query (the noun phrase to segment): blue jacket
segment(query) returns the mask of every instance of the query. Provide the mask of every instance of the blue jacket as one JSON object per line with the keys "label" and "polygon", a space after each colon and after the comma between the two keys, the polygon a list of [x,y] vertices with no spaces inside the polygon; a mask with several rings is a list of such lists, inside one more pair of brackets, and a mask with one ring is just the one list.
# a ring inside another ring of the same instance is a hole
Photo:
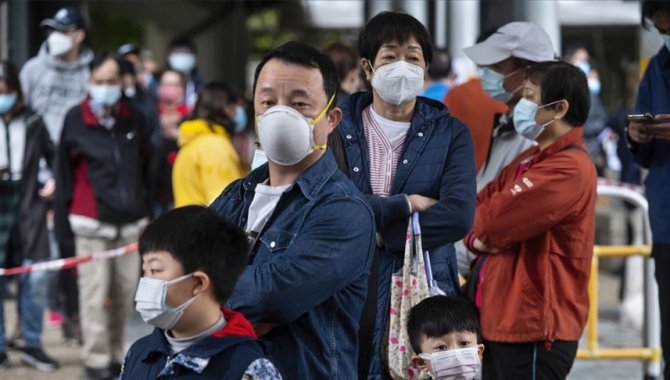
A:
{"label": "blue jacket", "polygon": [[170,347],[163,330],[157,328],[149,335],[135,342],[126,354],[119,380],[152,379],[213,379],[240,380],[246,374],[262,380],[281,380],[281,375],[267,358],[263,344],[257,340],[250,324],[241,314],[225,309],[223,311],[227,323],[223,328],[186,349],[175,354],[171,354]]}
{"label": "blue jacket", "polygon": [[[645,182],[646,194],[649,204],[649,215],[651,224],[653,243],[670,244],[670,194],[668,190],[670,186],[670,141],[656,138],[647,144],[637,144],[631,141],[631,150],[642,166],[650,170]],[[670,114],[670,53],[665,46],[650,61],[639,87],[635,113]]]}
{"label": "blue jacket", "polygon": [[[373,215],[364,197],[337,167],[333,154],[327,150],[323,157],[298,177],[294,184],[283,193],[270,219],[263,229],[252,251],[250,264],[241,276],[228,303],[230,307],[243,313],[251,322],[276,325],[262,340],[270,342],[273,353],[273,361],[286,379],[355,379],[358,350],[358,326],[367,289],[367,279],[375,243],[375,233]],[[231,184],[210,206],[238,226],[245,227],[249,207],[254,197],[256,184],[264,182],[270,175],[266,164],[253,171],[246,177]]]}
{"label": "blue jacket", "polygon": [[385,243],[380,256],[377,298],[377,320],[373,342],[375,352],[370,369],[370,378],[381,377],[381,365],[379,355],[390,299],[390,281],[392,273],[402,266],[406,230],[410,213],[405,195],[418,194],[440,200],[437,204],[420,214],[423,248],[429,250],[434,277],[440,288],[450,295],[459,294],[459,287],[456,258],[453,243],[463,238],[471,227],[474,215],[476,191],[473,144],[469,129],[459,121],[450,116],[443,104],[423,97],[418,97],[415,110],[392,186],[391,195],[384,197],[373,195],[370,182],[368,145],[365,138],[362,120],[362,111],[372,103],[372,96],[369,92],[351,95],[350,101],[342,107],[343,119],[338,128],[345,148],[350,177],[356,186],[366,195],[374,213],[377,229]]}

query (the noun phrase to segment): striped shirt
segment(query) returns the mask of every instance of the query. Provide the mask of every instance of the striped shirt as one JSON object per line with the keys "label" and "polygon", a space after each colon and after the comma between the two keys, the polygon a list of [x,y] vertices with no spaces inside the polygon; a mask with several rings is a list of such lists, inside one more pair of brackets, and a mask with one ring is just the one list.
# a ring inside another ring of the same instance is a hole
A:
{"label": "striped shirt", "polygon": [[374,111],[371,104],[363,112],[362,116],[365,136],[368,143],[369,158],[370,164],[370,180],[372,189],[374,194],[382,196],[386,196],[390,195],[392,185],[398,163],[410,124],[410,122],[399,122],[383,118]]}

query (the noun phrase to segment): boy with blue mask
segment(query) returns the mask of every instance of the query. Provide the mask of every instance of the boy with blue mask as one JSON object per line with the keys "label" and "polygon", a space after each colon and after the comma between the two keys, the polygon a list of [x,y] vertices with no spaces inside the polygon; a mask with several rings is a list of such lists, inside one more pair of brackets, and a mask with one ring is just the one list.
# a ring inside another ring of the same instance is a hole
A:
{"label": "boy with blue mask", "polygon": [[479,326],[478,313],[474,305],[465,299],[443,296],[435,296],[423,300],[411,309],[407,327],[414,355],[412,360],[415,366],[436,380],[459,379],[471,380],[475,378],[480,368],[484,345],[478,344]]}
{"label": "boy with blue mask", "polygon": [[252,326],[241,314],[221,306],[228,299],[247,261],[247,244],[243,232],[210,210],[200,206],[187,206],[167,212],[149,225],[140,238],[139,249],[143,263],[143,274],[135,297],[137,310],[146,322],[156,327],[153,333],[135,342],[127,353],[119,379],[151,379],[166,376],[183,379],[201,378],[256,379],[272,380],[281,378],[279,372],[267,358],[264,346],[257,340]]}

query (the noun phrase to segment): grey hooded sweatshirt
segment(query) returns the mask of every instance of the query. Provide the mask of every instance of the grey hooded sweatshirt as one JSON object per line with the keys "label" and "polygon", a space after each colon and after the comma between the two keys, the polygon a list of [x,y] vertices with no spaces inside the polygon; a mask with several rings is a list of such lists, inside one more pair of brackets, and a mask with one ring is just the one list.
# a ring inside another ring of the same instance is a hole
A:
{"label": "grey hooded sweatshirt", "polygon": [[81,47],[78,60],[74,62],[63,62],[49,55],[47,51],[46,43],[43,43],[37,56],[30,59],[23,67],[20,73],[20,80],[26,104],[35,111],[43,118],[52,141],[57,144],[59,142],[65,116],[68,110],[77,105],[86,97],[89,78],[89,64],[93,58],[93,51],[87,48]]}

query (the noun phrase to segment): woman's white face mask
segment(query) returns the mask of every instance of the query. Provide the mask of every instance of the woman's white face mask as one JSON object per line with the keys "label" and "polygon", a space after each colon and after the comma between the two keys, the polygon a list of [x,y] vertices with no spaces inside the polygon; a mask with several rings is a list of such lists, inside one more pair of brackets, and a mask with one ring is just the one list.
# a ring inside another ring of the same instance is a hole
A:
{"label": "woman's white face mask", "polygon": [[382,65],[375,70],[372,65],[372,62],[368,61],[373,72],[373,76],[371,82],[372,87],[384,102],[395,105],[399,105],[414,100],[423,89],[424,81],[424,68],[401,60],[388,64]]}

